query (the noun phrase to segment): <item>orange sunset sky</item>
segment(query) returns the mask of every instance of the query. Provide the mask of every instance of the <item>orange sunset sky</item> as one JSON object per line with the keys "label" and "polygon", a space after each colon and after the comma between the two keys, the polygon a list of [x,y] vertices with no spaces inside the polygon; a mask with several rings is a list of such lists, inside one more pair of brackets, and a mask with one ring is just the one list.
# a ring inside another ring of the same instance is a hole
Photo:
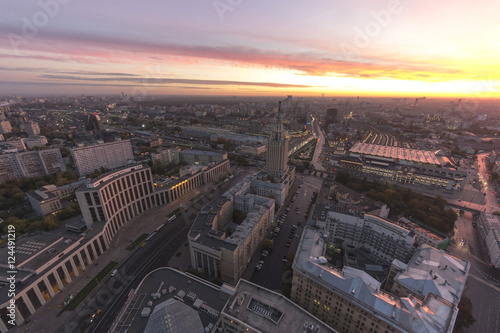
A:
{"label": "orange sunset sky", "polygon": [[259,0],[136,1],[110,0],[104,1],[43,0],[39,1],[3,1],[0,13],[0,94],[111,94],[123,92],[129,94],[275,95],[291,94],[306,96],[331,95],[472,97],[487,98],[500,98],[500,2],[487,0],[476,3],[461,0],[449,1],[408,0],[394,1],[362,0],[263,1]]}

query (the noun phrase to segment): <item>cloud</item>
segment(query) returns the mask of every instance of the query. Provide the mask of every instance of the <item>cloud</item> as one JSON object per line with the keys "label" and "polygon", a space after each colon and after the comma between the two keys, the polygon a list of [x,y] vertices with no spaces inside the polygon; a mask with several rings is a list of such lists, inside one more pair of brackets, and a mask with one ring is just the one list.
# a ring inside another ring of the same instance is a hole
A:
{"label": "cloud", "polygon": [[217,61],[236,66],[258,66],[270,69],[286,69],[296,71],[298,75],[321,76],[343,76],[357,78],[373,78],[436,81],[442,81],[469,78],[470,74],[442,63],[435,63],[430,59],[424,63],[407,59],[399,59],[393,55],[371,56],[364,55],[361,49],[358,54],[343,54],[340,49],[327,51],[316,48],[305,51],[301,46],[297,45],[284,49],[270,46],[252,47],[240,45],[233,41],[227,45],[188,45],[173,41],[159,42],[144,40],[128,40],[121,37],[77,35],[68,36],[53,32],[24,45],[26,50],[18,54],[2,53],[0,56],[44,60],[59,62],[74,62],[88,64],[126,63],[130,64],[151,62],[183,65],[202,64],[207,60]]}
{"label": "cloud", "polygon": [[174,84],[184,84],[219,85],[250,86],[257,86],[279,88],[304,88],[315,87],[317,86],[289,84],[270,82],[237,81],[219,80],[186,79],[170,78],[133,77],[91,77],[93,78],[75,75],[64,75],[44,74],[39,76],[41,78],[54,80],[55,79],[59,80],[80,81],[105,82],[113,83],[111,82],[127,82],[133,84],[139,84],[143,86],[158,86]]}

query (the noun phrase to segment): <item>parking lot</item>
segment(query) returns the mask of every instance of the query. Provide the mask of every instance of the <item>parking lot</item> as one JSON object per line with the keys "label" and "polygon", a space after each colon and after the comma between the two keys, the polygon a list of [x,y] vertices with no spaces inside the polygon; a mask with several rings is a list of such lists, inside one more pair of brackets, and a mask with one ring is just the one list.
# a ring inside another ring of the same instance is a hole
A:
{"label": "parking lot", "polygon": [[296,251],[302,232],[307,220],[307,212],[310,208],[313,202],[313,193],[318,191],[322,180],[314,177],[298,176],[290,191],[290,194],[284,206],[278,215],[271,240],[273,240],[273,247],[266,253],[260,253],[255,256],[248,268],[248,272],[253,271],[251,275],[251,281],[272,290],[279,291],[283,282],[291,282],[291,274],[286,273],[287,268],[291,266],[294,254]]}

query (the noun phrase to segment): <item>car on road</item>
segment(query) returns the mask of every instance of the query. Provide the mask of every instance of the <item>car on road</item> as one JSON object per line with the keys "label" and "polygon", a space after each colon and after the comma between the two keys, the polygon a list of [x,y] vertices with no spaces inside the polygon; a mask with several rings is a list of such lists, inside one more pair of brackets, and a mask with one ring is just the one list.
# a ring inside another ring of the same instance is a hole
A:
{"label": "car on road", "polygon": [[101,311],[100,309],[98,310],[91,316],[90,323],[93,323],[95,321],[96,317],[100,315]]}

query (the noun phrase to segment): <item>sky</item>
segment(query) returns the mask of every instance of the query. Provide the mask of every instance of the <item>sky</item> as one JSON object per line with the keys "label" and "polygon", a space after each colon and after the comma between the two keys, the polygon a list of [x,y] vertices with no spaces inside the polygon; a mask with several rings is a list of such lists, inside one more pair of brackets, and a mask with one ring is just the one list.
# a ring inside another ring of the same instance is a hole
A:
{"label": "sky", "polygon": [[483,0],[478,3],[461,0],[349,0],[139,0],[39,0],[35,1],[0,0],[0,94],[117,94],[122,92],[130,96],[167,95],[246,95],[349,96],[415,96],[500,98],[500,0]]}

